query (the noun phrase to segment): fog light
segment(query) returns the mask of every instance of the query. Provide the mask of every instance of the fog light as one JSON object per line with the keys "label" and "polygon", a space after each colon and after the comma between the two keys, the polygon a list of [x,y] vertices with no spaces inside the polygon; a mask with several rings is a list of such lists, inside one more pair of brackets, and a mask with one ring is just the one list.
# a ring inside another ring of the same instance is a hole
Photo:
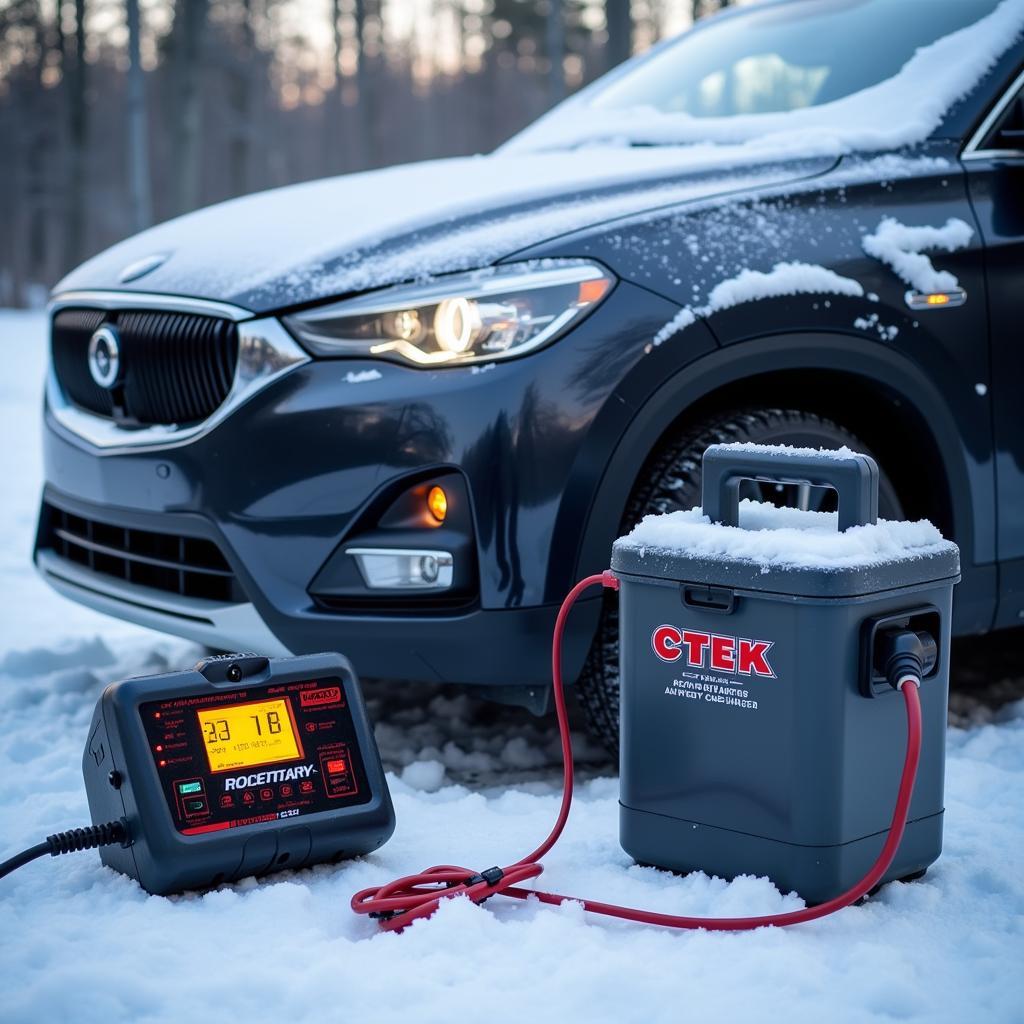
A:
{"label": "fog light", "polygon": [[439,486],[433,486],[430,490],[427,497],[427,502],[429,510],[433,516],[439,523],[443,523],[447,514],[448,503],[445,491]]}
{"label": "fog light", "polygon": [[450,552],[435,550],[370,548],[350,548],[345,552],[355,559],[367,586],[374,589],[445,589],[451,586],[453,575],[453,558]]}

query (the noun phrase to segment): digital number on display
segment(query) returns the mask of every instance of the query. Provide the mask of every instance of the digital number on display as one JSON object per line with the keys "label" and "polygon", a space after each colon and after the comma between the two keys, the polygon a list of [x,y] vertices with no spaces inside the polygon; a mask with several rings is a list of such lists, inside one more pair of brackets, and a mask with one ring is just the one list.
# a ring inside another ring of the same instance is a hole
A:
{"label": "digital number on display", "polygon": [[272,700],[197,711],[211,771],[218,772],[302,758],[303,753],[296,734],[287,699]]}

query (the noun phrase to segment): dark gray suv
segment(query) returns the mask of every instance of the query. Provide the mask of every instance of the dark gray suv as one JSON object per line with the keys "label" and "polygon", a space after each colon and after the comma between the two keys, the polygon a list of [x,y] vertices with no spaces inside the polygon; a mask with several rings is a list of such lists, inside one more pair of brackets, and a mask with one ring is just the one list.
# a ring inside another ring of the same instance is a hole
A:
{"label": "dark gray suv", "polygon": [[[301,652],[337,648],[366,676],[473,684],[485,695],[542,709],[547,704],[549,641],[556,605],[576,577],[605,567],[612,540],[644,514],[698,503],[699,454],[710,441],[745,440],[868,450],[881,465],[883,517],[928,517],[961,546],[964,577],[956,596],[956,630],[975,633],[1017,623],[1024,614],[1024,437],[1019,396],[1024,385],[1024,61],[1022,0],[783,0],[728,12],[612,72],[490,156],[431,162],[309,183],[228,202],[154,228],[93,258],[58,285],[52,308],[52,367],[46,398],[46,477],[35,557],[40,573],[67,596],[110,613],[222,648]],[[618,721],[614,611],[595,597],[572,620],[566,659],[597,732],[613,743]],[[750,494],[827,510],[831,495],[804,486],[763,493]]]}

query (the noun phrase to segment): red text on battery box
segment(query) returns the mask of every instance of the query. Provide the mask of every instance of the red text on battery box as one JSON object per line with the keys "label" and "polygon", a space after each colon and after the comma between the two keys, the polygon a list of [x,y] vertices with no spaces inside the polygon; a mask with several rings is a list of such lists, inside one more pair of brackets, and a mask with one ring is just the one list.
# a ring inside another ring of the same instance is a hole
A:
{"label": "red text on battery box", "polygon": [[652,633],[652,647],[655,653],[662,661],[670,663],[681,661],[692,668],[707,668],[721,671],[775,678],[775,674],[768,660],[768,652],[773,645],[772,641],[746,639],[681,628],[668,624],[658,626]]}

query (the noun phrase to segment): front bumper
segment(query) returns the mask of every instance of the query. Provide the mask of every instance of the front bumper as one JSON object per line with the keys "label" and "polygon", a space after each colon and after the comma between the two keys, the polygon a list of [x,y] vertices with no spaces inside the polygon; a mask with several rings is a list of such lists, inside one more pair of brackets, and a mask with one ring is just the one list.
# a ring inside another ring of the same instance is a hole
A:
{"label": "front bumper", "polygon": [[[146,512],[84,502],[47,486],[43,496],[43,512],[34,561],[42,578],[63,595],[105,613],[221,650],[251,651],[274,656],[334,649],[343,652],[365,677],[465,684],[498,690],[520,688],[517,701],[544,707],[549,683],[549,643],[557,607],[551,604],[525,608],[485,609],[478,606],[459,615],[340,614],[321,610],[307,596],[303,606],[285,613],[228,543],[221,526],[196,514]],[[178,594],[123,580],[63,557],[48,543],[45,520],[54,508],[108,526],[211,540],[224,553],[249,601],[224,601]],[[583,604],[575,634],[566,641],[566,664],[580,669],[596,622],[597,600]]]}
{"label": "front bumper", "polygon": [[36,552],[35,564],[42,578],[61,594],[96,610],[153,629],[187,638],[214,648],[235,651],[254,651],[269,656],[285,656],[291,653],[270,630],[250,602],[226,603],[169,594],[161,590],[137,584],[122,583],[108,575],[88,569],[60,556],[51,549],[42,549]]}
{"label": "front bumper", "polygon": [[[550,636],[559,601],[578,573],[604,568],[578,565],[581,533],[613,443],[631,414],[613,394],[616,384],[665,317],[667,304],[622,282],[601,307],[568,336],[530,357],[481,367],[428,371],[360,360],[315,360],[295,367],[252,396],[214,427],[182,442],[131,448],[97,447],[66,428],[47,410],[44,446],[48,504],[116,526],[207,538],[216,544],[237,578],[247,601],[227,602],[163,593],[74,564],[47,545],[42,529],[35,559],[43,577],[69,597],[118,616],[224,649],[244,647],[270,653],[341,650],[363,676],[548,690]],[[398,482],[454,470],[465,480],[472,511],[478,579],[472,602],[457,610],[325,609],[307,592],[312,580],[381,494]],[[566,638],[566,673],[572,679],[581,668],[595,627],[600,600],[583,601]]]}

